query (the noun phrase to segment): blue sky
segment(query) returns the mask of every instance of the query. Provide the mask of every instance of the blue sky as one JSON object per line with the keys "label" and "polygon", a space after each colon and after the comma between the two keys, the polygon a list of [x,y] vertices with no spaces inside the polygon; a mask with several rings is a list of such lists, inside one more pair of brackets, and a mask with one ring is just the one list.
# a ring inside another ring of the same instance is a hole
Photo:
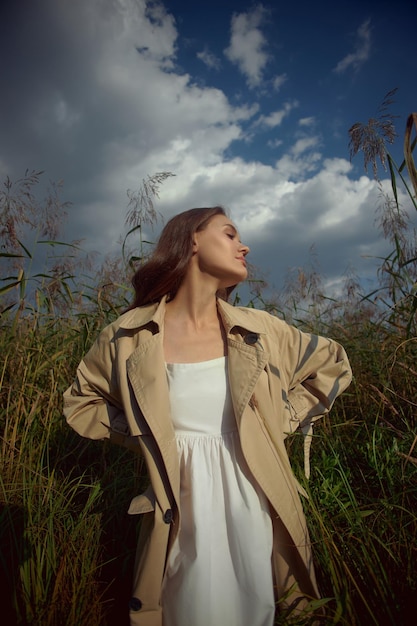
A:
{"label": "blue sky", "polygon": [[[372,259],[388,252],[375,226],[375,210],[381,195],[371,173],[365,174],[360,155],[349,163],[348,128],[375,115],[387,91],[398,88],[392,108],[401,135],[407,115],[417,109],[417,59],[414,30],[416,10],[413,2],[316,2],[177,1],[147,3],[143,0],[8,0],[0,7],[0,67],[3,85],[0,103],[0,177],[20,178],[26,169],[44,170],[49,180],[63,180],[65,198],[72,202],[68,225],[68,237],[85,239],[84,246],[102,253],[118,249],[119,236],[123,233],[127,202],[126,189],[137,189],[146,175],[169,170],[176,175],[163,184],[157,208],[165,218],[190,207],[224,204],[251,248],[251,261],[266,274],[272,288],[281,289],[288,271],[306,263],[313,245],[326,285],[335,290],[348,270],[354,270],[365,285],[371,284],[376,268]],[[394,157],[401,160],[401,137],[393,148]]]}

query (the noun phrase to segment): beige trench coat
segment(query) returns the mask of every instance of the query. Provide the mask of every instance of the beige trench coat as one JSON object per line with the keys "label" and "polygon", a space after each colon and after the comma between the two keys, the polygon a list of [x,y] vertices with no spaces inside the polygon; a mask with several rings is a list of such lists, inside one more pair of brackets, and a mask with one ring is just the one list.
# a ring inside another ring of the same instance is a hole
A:
{"label": "beige trench coat", "polygon": [[[351,372],[344,349],[332,340],[304,333],[263,311],[234,307],[220,300],[218,307],[227,335],[228,365],[230,389],[244,456],[254,477],[269,501],[274,530],[273,567],[278,598],[295,583],[296,591],[289,596],[288,603],[299,597],[318,597],[307,528],[299,495],[305,493],[292,472],[284,442],[287,434],[328,412],[335,399],[350,384]],[[127,312],[104,330],[78,367],[75,383],[64,393],[64,414],[69,424],[82,436],[94,439],[108,438],[141,452],[145,459],[150,479],[150,488],[132,500],[129,512],[143,515],[135,569],[133,596],[130,605],[131,625],[162,626],[162,612],[160,600],[166,558],[181,525],[179,464],[170,408],[162,339],[165,304],[164,298],[160,304],[137,308]]]}

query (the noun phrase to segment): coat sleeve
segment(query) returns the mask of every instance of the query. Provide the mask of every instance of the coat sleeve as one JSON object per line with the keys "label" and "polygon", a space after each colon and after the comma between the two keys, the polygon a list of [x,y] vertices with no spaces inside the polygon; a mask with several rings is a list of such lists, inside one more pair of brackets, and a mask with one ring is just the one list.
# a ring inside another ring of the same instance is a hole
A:
{"label": "coat sleeve", "polygon": [[139,448],[137,437],[129,436],[129,430],[121,399],[119,386],[120,374],[117,370],[114,342],[111,335],[110,326],[101,333],[101,334],[78,366],[73,384],[63,394],[63,413],[69,425],[81,436],[93,439],[102,439],[109,438],[113,442],[135,450]]}
{"label": "coat sleeve", "polygon": [[304,430],[314,421],[329,412],[335,400],[350,384],[352,377],[350,365],[344,348],[336,342],[327,338],[302,332],[291,326],[287,326],[287,342],[283,362],[288,383],[287,393],[292,419],[291,431],[300,426]]}

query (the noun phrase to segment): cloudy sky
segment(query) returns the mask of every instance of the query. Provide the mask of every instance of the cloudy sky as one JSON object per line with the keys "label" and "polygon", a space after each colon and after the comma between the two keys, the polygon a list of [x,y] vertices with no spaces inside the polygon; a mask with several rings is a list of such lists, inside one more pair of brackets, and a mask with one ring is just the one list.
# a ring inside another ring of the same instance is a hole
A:
{"label": "cloudy sky", "polygon": [[[73,203],[69,212],[68,237],[85,239],[85,246],[103,253],[116,248],[125,223],[128,189],[136,190],[145,176],[166,170],[176,175],[163,183],[157,207],[166,220],[175,213],[194,206],[225,205],[252,251],[250,260],[267,274],[269,282],[279,290],[288,270],[307,263],[313,245],[321,271],[328,284],[333,285],[349,270],[355,270],[366,285],[374,275],[374,258],[386,250],[374,223],[379,193],[371,171],[367,177],[360,154],[350,164],[348,130],[356,121],[365,122],[376,113],[387,91],[398,88],[392,108],[401,135],[408,115],[417,109],[415,26],[415,2],[357,1],[339,2],[215,0],[172,0],[149,2],[142,0],[2,0],[0,11],[0,177],[20,178],[26,169],[42,170],[51,181],[63,180],[65,198]],[[399,148],[393,147],[394,157],[401,159]]]}

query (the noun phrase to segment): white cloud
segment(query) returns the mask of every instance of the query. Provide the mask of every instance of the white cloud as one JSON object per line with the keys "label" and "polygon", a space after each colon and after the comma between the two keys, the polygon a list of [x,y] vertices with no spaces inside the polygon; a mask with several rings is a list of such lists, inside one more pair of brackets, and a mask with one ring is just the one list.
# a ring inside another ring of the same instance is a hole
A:
{"label": "white cloud", "polygon": [[239,69],[246,78],[248,86],[252,88],[260,85],[263,78],[263,71],[269,59],[269,55],[266,51],[267,42],[265,37],[260,28],[264,20],[266,13],[266,9],[261,5],[259,5],[251,11],[233,15],[231,25],[231,35],[230,44],[228,48],[224,50],[226,57],[233,63],[237,65]]}
{"label": "white cloud", "polygon": [[260,115],[254,124],[257,126],[265,126],[269,128],[280,126],[285,117],[287,117],[292,110],[298,106],[298,102],[296,101],[285,103],[282,109],[272,112],[267,115]]}
{"label": "white cloud", "polygon": [[298,124],[303,127],[311,127],[315,125],[316,121],[314,117],[305,117],[307,118],[303,118],[299,119]]}
{"label": "white cloud", "polygon": [[337,73],[342,73],[352,66],[354,70],[358,70],[369,58],[371,50],[371,34],[370,19],[365,20],[357,30],[356,43],[354,51],[345,56],[336,66],[333,71]]}
{"label": "white cloud", "polygon": [[[261,268],[270,269],[268,280],[278,288],[282,287],[285,275],[292,268],[302,267],[310,262],[310,249],[314,246],[325,282],[338,282],[348,268],[360,265],[361,277],[364,281],[374,279],[379,256],[384,256],[387,251],[387,243],[379,237],[374,225],[375,209],[379,199],[379,191],[376,182],[364,176],[357,181],[351,180],[347,174],[351,171],[351,163],[342,159],[326,160],[319,172],[298,182],[289,182],[281,179],[282,159],[269,173],[269,181],[263,180],[263,191],[252,179],[248,180],[248,187],[252,192],[248,203],[245,199],[246,189],[241,189],[241,196],[234,200],[242,217],[238,221],[242,236],[251,246],[250,262]],[[305,166],[305,162],[297,161],[300,168]]]}
{"label": "white cloud", "polygon": [[283,141],[279,139],[275,139],[273,140],[268,140],[267,144],[269,148],[273,148],[272,149],[282,146],[280,145],[283,145]]}
{"label": "white cloud", "polygon": [[317,172],[318,168],[321,163],[322,156],[320,152],[310,152],[306,154],[287,153],[278,160],[275,165],[277,173],[281,180],[289,180],[298,181],[306,179],[313,173]]}
{"label": "white cloud", "polygon": [[279,75],[275,76],[272,82],[273,87],[274,91],[279,91],[282,86],[287,80],[287,75],[285,74],[281,74],[283,75]]}
{"label": "white cloud", "polygon": [[316,136],[306,137],[298,139],[295,144],[291,147],[290,151],[293,155],[297,156],[305,152],[311,148],[318,147],[320,143],[320,139]]}
{"label": "white cloud", "polygon": [[217,57],[206,48],[197,54],[197,58],[199,58],[208,68],[218,70],[220,69],[221,65],[220,59]]}

